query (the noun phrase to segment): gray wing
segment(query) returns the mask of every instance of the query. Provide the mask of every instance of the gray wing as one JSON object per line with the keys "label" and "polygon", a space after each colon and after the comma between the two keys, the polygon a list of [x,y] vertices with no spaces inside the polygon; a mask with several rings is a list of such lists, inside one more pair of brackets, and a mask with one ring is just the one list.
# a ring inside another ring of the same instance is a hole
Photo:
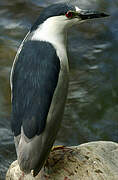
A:
{"label": "gray wing", "polygon": [[40,135],[44,130],[46,124],[46,120],[52,99],[56,86],[57,86],[58,78],[60,70],[60,62],[55,50],[51,44],[46,42],[36,41],[26,41],[23,45],[20,53],[17,58],[16,62],[13,69],[12,76],[12,116],[11,120],[12,132],[13,130],[15,136],[18,136],[21,132],[21,125],[23,128],[25,136],[29,138],[29,139],[35,136],[36,135]]}

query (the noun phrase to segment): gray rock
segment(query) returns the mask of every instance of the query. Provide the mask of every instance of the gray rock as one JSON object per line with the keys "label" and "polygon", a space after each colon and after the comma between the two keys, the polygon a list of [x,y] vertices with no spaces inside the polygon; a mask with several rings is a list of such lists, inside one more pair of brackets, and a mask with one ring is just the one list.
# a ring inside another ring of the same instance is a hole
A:
{"label": "gray rock", "polygon": [[19,168],[17,161],[13,162],[10,167],[6,175],[6,180],[118,180],[118,143],[102,141],[97,141],[99,142],[93,142],[87,143],[74,147],[57,147],[52,150],[47,161],[42,169],[38,175],[34,178],[32,175],[32,173],[28,175],[23,175]]}

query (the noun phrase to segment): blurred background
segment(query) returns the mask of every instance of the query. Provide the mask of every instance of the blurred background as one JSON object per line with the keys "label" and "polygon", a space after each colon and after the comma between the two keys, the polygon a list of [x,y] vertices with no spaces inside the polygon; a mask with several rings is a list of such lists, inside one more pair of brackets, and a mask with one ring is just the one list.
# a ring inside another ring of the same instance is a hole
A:
{"label": "blurred background", "polygon": [[[73,2],[83,9],[92,9],[104,11],[111,15],[110,17],[103,19],[97,19],[77,26],[69,30],[68,42],[70,69],[70,83],[68,96],[64,116],[62,125],[57,137],[56,144],[75,145],[91,141],[102,140],[113,141],[118,142],[118,0],[78,0]],[[15,149],[13,139],[13,137],[10,126],[10,113],[11,109],[10,94],[10,88],[9,79],[11,67],[17,50],[21,42],[33,23],[39,15],[41,10],[48,5],[59,1],[59,0],[6,0],[0,0],[0,180],[5,180],[5,174],[12,161],[16,159]]]}

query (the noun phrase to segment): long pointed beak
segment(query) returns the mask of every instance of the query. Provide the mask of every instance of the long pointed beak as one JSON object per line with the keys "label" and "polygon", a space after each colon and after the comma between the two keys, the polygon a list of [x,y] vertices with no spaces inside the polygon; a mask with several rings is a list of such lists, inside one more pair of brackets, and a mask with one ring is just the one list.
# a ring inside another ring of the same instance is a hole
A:
{"label": "long pointed beak", "polygon": [[101,12],[94,11],[88,10],[83,10],[79,9],[79,11],[76,11],[75,14],[76,17],[82,20],[93,19],[97,18],[101,18],[109,16],[108,14]]}

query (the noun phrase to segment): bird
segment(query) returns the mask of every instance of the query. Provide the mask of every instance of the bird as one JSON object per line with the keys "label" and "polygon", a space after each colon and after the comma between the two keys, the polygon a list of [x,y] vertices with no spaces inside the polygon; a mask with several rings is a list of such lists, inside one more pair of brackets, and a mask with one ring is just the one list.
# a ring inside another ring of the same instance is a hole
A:
{"label": "bird", "polygon": [[38,18],[29,31],[22,42],[16,54],[11,70],[10,80],[11,90],[11,102],[12,106],[11,117],[11,127],[14,137],[15,146],[16,150],[18,163],[21,169],[25,174],[29,174],[32,170],[35,177],[40,171],[44,164],[47,159],[53,145],[60,127],[64,112],[64,109],[68,91],[69,75],[69,65],[67,53],[67,30],[74,25],[80,24],[90,19],[102,18],[108,16],[105,12],[98,12],[91,10],[83,10],[78,7],[73,5],[69,3],[55,3],[43,9]]}

